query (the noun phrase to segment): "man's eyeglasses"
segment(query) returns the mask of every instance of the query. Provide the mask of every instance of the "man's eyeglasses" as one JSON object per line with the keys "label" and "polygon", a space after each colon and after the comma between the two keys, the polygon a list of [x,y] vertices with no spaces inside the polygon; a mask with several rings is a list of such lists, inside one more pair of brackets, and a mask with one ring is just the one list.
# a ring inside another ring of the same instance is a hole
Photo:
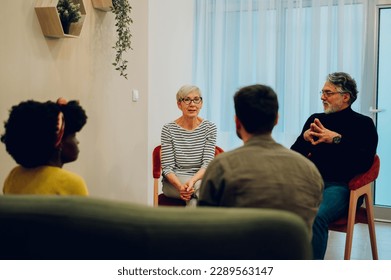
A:
{"label": "man's eyeglasses", "polygon": [[188,98],[182,98],[180,101],[184,102],[186,105],[190,105],[191,102],[195,103],[193,104],[197,104],[201,103],[202,99],[202,97],[196,97],[193,99],[186,97]]}
{"label": "man's eyeglasses", "polygon": [[333,91],[323,91],[323,90],[319,92],[321,96],[322,95],[325,95],[326,97],[330,97],[335,94],[339,93],[340,94],[344,94],[344,92],[337,91],[331,92]]}

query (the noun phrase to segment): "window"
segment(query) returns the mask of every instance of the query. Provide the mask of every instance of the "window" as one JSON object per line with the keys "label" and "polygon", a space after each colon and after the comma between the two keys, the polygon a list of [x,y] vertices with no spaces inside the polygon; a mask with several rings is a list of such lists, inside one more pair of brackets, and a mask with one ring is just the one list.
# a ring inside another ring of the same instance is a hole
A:
{"label": "window", "polygon": [[390,107],[391,109],[391,98],[389,92],[391,85],[391,81],[389,77],[391,58],[391,52],[390,48],[391,42],[391,35],[388,28],[391,26],[391,6],[378,8],[378,29],[377,48],[378,58],[377,81],[377,95],[378,113],[376,118],[379,138],[379,142],[377,151],[380,157],[381,163],[381,168],[378,179],[376,181],[376,185],[374,199],[375,204],[381,207],[383,206],[388,208],[388,213],[381,213],[382,211],[377,214],[377,217],[390,220],[391,204],[391,192],[389,187],[391,183],[391,177],[387,171],[390,170],[391,162],[391,151],[389,143],[389,139],[391,138],[391,130],[389,124],[391,120]]}
{"label": "window", "polygon": [[[339,71],[347,72],[355,78],[361,94],[361,81],[364,74],[365,20],[368,0],[307,0],[296,1],[278,0],[195,0],[194,67],[193,71],[194,83],[200,87],[205,98],[203,113],[206,118],[216,123],[218,127],[218,144],[228,150],[243,144],[235,135],[233,95],[241,86],[258,83],[266,84],[274,88],[278,95],[280,107],[280,120],[273,132],[273,136],[276,141],[288,147],[292,144],[300,133],[305,120],[313,113],[323,111],[318,92],[322,87],[328,73]],[[356,111],[360,111],[360,94],[353,107]]]}

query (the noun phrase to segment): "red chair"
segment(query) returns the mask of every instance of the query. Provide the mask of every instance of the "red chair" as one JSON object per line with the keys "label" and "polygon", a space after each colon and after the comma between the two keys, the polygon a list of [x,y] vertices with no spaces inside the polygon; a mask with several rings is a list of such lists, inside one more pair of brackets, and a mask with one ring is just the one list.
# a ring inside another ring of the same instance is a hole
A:
{"label": "red chair", "polygon": [[[329,230],[341,232],[346,232],[346,237],[344,259],[349,260],[351,256],[351,252],[353,235],[353,228],[356,223],[361,223],[368,224],[372,253],[373,259],[378,260],[378,254],[376,240],[374,217],[373,202],[371,187],[372,182],[374,182],[378,176],[380,167],[380,160],[377,154],[375,156],[374,161],[370,169],[366,172],[355,177],[349,182],[350,196],[349,208],[348,215],[336,221],[329,225]],[[357,209],[357,201],[362,196],[364,196],[365,202],[365,207],[361,207]]]}
{"label": "red chair", "polygon": [[[152,156],[153,174],[154,182],[154,206],[186,206],[186,202],[185,201],[181,199],[171,198],[166,196],[162,193],[158,195],[159,180],[161,176],[161,145],[159,145],[154,148]],[[217,146],[215,148],[215,156],[223,152],[223,149]]]}

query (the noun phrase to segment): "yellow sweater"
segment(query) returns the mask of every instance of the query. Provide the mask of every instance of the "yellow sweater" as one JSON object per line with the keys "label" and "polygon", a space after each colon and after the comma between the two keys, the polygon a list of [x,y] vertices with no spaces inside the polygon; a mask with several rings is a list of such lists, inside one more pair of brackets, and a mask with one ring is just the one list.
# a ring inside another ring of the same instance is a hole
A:
{"label": "yellow sweater", "polygon": [[76,174],[58,167],[47,166],[43,166],[35,168],[24,168],[20,166],[16,166],[7,177],[4,183],[3,192],[5,194],[16,194],[59,195],[78,195],[87,196],[88,192],[86,184],[82,177]]}

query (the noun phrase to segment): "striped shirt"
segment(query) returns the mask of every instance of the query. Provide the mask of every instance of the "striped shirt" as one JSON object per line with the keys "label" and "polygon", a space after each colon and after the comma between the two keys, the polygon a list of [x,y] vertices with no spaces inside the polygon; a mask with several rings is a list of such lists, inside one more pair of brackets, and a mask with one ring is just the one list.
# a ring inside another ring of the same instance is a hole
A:
{"label": "striped shirt", "polygon": [[173,121],[164,125],[161,134],[162,155],[161,157],[162,171],[163,177],[170,173],[174,173],[177,175],[185,175],[192,176],[201,168],[207,168],[208,165],[214,157],[217,133],[217,128],[215,124],[207,120],[203,120],[197,128],[191,131],[185,129],[181,127]]}

